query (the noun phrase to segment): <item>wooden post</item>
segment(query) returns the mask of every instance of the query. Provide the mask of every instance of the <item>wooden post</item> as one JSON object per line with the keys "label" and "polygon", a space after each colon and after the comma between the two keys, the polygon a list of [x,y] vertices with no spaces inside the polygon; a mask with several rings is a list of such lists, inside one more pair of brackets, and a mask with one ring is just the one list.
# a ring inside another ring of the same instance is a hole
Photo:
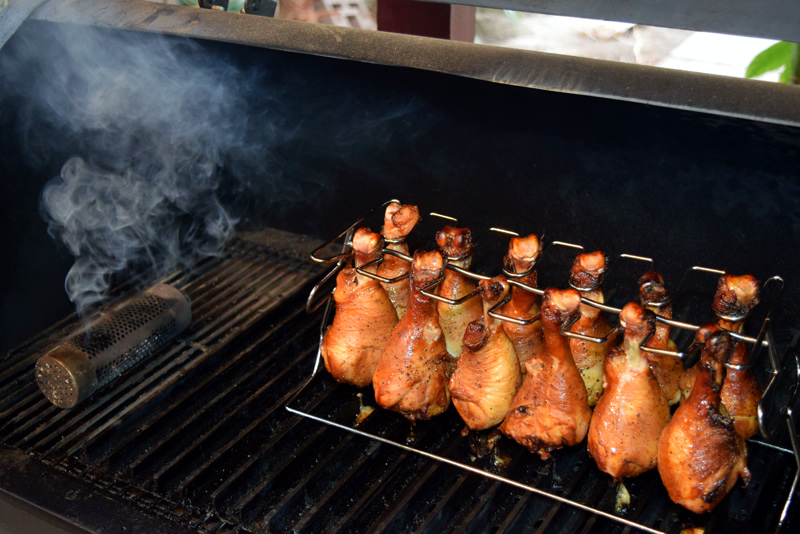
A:
{"label": "wooden post", "polygon": [[383,31],[462,41],[473,42],[475,33],[475,8],[471,6],[465,6],[427,2],[412,0],[378,0],[377,21],[379,31]]}

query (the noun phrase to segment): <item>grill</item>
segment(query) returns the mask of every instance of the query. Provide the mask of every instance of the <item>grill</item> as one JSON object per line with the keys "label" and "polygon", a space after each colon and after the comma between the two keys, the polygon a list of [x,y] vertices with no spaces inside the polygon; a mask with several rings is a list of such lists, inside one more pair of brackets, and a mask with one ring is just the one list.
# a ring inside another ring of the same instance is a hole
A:
{"label": "grill", "polygon": [[[602,249],[615,258],[624,253],[651,257],[675,294],[675,318],[698,324],[708,320],[716,275],[685,269],[696,265],[753,275],[763,280],[780,273],[788,281],[780,301],[772,293],[748,322],[747,336],[755,338],[768,309],[780,373],[769,408],[777,411],[791,400],[800,294],[794,274],[800,270],[800,192],[794,178],[800,163],[800,97],[794,88],[441,41],[241,16],[234,25],[227,14],[136,2],[48,2],[35,9],[0,51],[0,60],[24,56],[29,63],[23,86],[35,89],[50,75],[86,67],[61,51],[60,34],[101,35],[122,64],[154,43],[173,53],[176,64],[215,60],[238,72],[268,73],[231,96],[247,121],[237,133],[253,150],[221,158],[220,199],[240,217],[237,236],[216,256],[197,256],[164,278],[144,268],[116,280],[112,298],[85,320],[93,322],[124,308],[145,289],[161,282],[183,291],[192,302],[192,322],[177,338],[108,382],[70,411],[54,407],[40,392],[33,373],[37,359],[84,327],[63,295],[63,279],[73,260],[51,240],[36,208],[42,188],[75,153],[90,159],[97,131],[60,125],[30,94],[0,98],[0,192],[9,275],[3,278],[3,356],[0,366],[0,489],[92,532],[118,525],[145,532],[627,532],[642,527],[669,533],[700,525],[707,531],[762,532],[776,527],[798,471],[783,413],[764,414],[777,436],[748,443],[752,484],[734,490],[712,514],[700,518],[671,503],[655,471],[626,482],[633,501],[624,515],[614,512],[615,487],[579,446],[557,452],[554,463],[542,462],[506,439],[497,453],[481,456],[484,433],[462,434],[464,425],[455,410],[412,428],[400,415],[378,409],[357,425],[363,406],[376,406],[371,390],[336,384],[316,360],[323,312],[305,313],[306,297],[326,273],[307,256],[336,230],[348,227],[359,212],[392,196],[457,218],[477,236],[475,273],[497,274],[507,241],[488,229],[500,227]],[[643,264],[620,260],[605,280],[607,302],[616,307],[636,298],[634,282]],[[539,269],[541,283],[563,286],[573,251],[552,249]],[[412,249],[430,250],[440,222],[428,215],[411,238]],[[199,138],[213,147],[224,132],[225,118],[215,117],[215,127]],[[763,352],[756,369],[763,385],[769,380],[772,361]],[[795,498],[782,531],[795,530],[800,519]],[[680,348],[688,346],[690,332],[674,337]],[[0,95],[12,94],[3,80]]]}

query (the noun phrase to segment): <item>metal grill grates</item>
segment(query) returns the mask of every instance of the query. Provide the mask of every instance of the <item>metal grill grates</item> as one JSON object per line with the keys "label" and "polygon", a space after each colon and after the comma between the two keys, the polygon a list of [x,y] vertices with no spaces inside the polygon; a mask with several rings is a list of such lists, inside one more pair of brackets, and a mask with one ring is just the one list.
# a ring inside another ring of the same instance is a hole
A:
{"label": "metal grill grates", "polygon": [[[80,479],[92,490],[202,532],[586,532],[619,532],[622,525],[498,481],[294,415],[283,408],[311,373],[319,339],[319,315],[308,316],[302,307],[311,281],[317,278],[306,260],[281,257],[252,244],[237,242],[226,256],[209,259],[166,280],[187,292],[193,301],[194,319],[184,336],[71,411],[58,410],[41,397],[30,372],[38,354],[75,329],[75,320],[62,322],[10,355],[0,367],[0,441]],[[581,447],[561,452],[550,467],[507,440],[500,447],[511,460],[506,467],[493,466],[491,457],[472,459],[471,441],[481,434],[462,435],[463,423],[453,409],[440,417],[412,428],[402,416],[379,409],[357,428],[399,443],[412,443],[415,448],[459,461],[605,510],[613,506],[615,487],[596,469]],[[706,521],[706,533],[725,530],[762,532],[763,525],[775,524],[794,472],[790,456],[753,443],[750,459],[754,483],[745,490],[737,489]],[[374,406],[370,388],[361,391],[337,384],[323,371],[315,376],[293,405],[317,417],[353,428],[361,403]],[[697,518],[670,503],[654,472],[628,484],[634,500],[627,517],[660,530],[676,532]]]}

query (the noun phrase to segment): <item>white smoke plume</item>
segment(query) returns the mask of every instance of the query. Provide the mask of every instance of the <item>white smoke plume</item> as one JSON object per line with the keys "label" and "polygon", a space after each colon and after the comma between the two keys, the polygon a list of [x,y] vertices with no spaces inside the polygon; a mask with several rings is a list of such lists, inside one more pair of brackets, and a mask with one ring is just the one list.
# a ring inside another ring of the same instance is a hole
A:
{"label": "white smoke plume", "polygon": [[[62,59],[45,63],[27,57],[40,70],[34,87],[37,117],[84,138],[80,143],[93,149],[66,161],[59,175],[47,184],[41,195],[40,208],[51,235],[63,243],[76,260],[65,281],[66,291],[79,310],[105,297],[115,272],[131,273],[148,267],[161,276],[197,254],[216,254],[233,234],[236,221],[222,206],[217,196],[224,155],[234,149],[241,158],[262,146],[244,140],[249,118],[238,98],[244,90],[257,84],[258,74],[244,72],[217,59],[210,61],[192,41],[123,33],[113,34],[68,27],[59,28]],[[32,153],[48,150],[31,142]]]}
{"label": "white smoke plume", "polygon": [[[62,240],[76,260],[66,277],[65,290],[81,311],[88,304],[103,298],[109,288],[109,275],[146,264],[160,274],[175,267],[186,254],[187,243],[196,253],[215,254],[233,234],[234,222],[218,202],[213,189],[213,169],[208,169],[204,188],[176,188],[168,182],[141,175],[130,169],[119,175],[93,168],[76,156],[65,164],[59,177],[50,182],[42,193],[41,208],[52,237]],[[179,223],[184,216],[193,219],[187,229]]]}
{"label": "white smoke plume", "polygon": [[[146,270],[162,276],[202,254],[217,254],[232,236],[238,219],[232,209],[232,198],[244,210],[272,213],[273,219],[299,205],[305,210],[325,201],[328,188],[337,187],[331,169],[353,170],[376,178],[368,187],[389,189],[372,166],[397,137],[410,139],[430,128],[438,116],[413,98],[353,91],[347,84],[321,89],[299,71],[270,69],[270,61],[237,60],[236,49],[177,37],[34,22],[0,53],[0,100],[20,102],[18,129],[25,148],[22,157],[36,170],[64,166],[42,191],[39,207],[50,233],[76,259],[64,283],[68,295],[80,311],[105,297],[113,281]],[[291,58],[278,58],[284,66]]]}

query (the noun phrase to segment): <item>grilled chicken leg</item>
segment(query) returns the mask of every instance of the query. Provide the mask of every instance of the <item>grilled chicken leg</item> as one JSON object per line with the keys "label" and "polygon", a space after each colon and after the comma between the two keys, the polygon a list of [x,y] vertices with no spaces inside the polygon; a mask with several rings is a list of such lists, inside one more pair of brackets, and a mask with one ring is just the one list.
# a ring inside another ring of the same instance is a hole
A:
{"label": "grilled chicken leg", "polygon": [[442,277],[445,266],[444,260],[439,252],[416,252],[411,267],[411,280],[407,312],[394,329],[380,357],[373,379],[376,401],[382,407],[399,412],[412,421],[430,419],[446,410],[451,401],[447,385],[446,364],[448,357],[445,340],[440,326],[436,301],[421,294],[420,290],[432,281]]}
{"label": "grilled chicken leg", "polygon": [[[752,370],[739,371],[728,368],[721,394],[722,401],[733,419],[737,433],[747,440],[758,432],[759,428],[757,408],[760,401],[763,396],[763,392]],[[712,308],[718,316],[718,325],[722,328],[738,333],[743,333],[743,320],[759,301],[759,283],[753,276],[747,275],[741,276],[723,275],[720,279]],[[736,340],[730,362],[734,364],[742,364],[747,362],[750,353],[744,342]]]}
{"label": "grilled chicken leg", "polygon": [[[344,268],[338,275],[334,292],[335,314],[332,325],[325,333],[320,349],[327,369],[337,381],[363,387],[370,384],[381,353],[393,329],[398,322],[397,315],[387,294],[378,281],[357,273],[353,266]],[[354,233],[353,244],[356,266],[362,266],[377,258],[383,247],[383,239],[379,234],[370,232],[369,228],[361,228]],[[375,266],[366,269],[374,272]]]}
{"label": "grilled chicken leg", "polygon": [[[679,387],[679,379],[684,370],[683,361],[677,357],[645,352],[650,368],[658,382],[669,404],[673,405],[681,399],[681,391]],[[672,318],[671,294],[666,290],[662,277],[657,272],[648,272],[639,279],[639,296],[641,305],[658,315],[668,319]],[[670,331],[670,326],[657,322],[655,328],[655,332],[646,345],[651,348],[675,351],[676,347],[675,343],[669,339]]]}
{"label": "grilled chicken leg", "polygon": [[[480,298],[471,298],[457,305],[451,305],[444,303],[438,302],[439,320],[446,339],[447,349],[450,355],[456,358],[460,356],[463,348],[462,342],[466,328],[469,323],[482,317],[482,306]],[[471,232],[467,228],[462,229],[446,226],[436,234],[437,245],[442,254],[449,263],[467,269],[471,266],[473,247]],[[444,281],[439,286],[438,296],[453,299],[458,299],[473,292],[477,288],[470,278],[451,270],[446,270]]]}
{"label": "grilled chicken leg", "polygon": [[488,314],[489,309],[505,297],[509,291],[508,283],[502,275],[489,280],[480,281],[479,286],[484,308],[484,317],[467,325],[463,340],[464,350],[456,363],[454,371],[449,383],[453,404],[469,428],[473,430],[482,430],[496,425],[502,422],[511,407],[511,403],[521,383],[521,372],[514,346],[504,330],[502,322],[491,318]]}
{"label": "grilled chicken leg", "polygon": [[591,420],[588,436],[588,450],[600,469],[617,479],[636,476],[656,467],[659,436],[670,419],[670,410],[662,390],[652,372],[646,356],[639,347],[655,328],[655,314],[636,303],[628,303],[620,313],[620,323],[624,330],[624,340],[622,345],[609,351],[605,361],[604,382],[605,392],[598,402]]}
{"label": "grilled chicken leg", "polygon": [[[614,338],[609,338],[605,343],[595,343],[578,339],[570,339],[570,346],[574,360],[586,386],[589,406],[595,406],[603,393],[603,385],[602,381],[605,356],[615,343]],[[580,291],[582,297],[604,304],[604,296],[600,286],[606,270],[607,258],[600,250],[590,253],[582,253],[577,255],[570,272],[570,285]],[[603,337],[612,330],[608,321],[598,309],[582,304],[580,308],[581,317],[570,330],[574,332],[594,337]]]}
{"label": "grilled chicken leg", "polygon": [[744,440],[735,430],[733,420],[729,418],[719,396],[725,372],[724,362],[734,343],[728,333],[723,331],[713,334],[708,340],[703,351],[690,396],[678,409],[660,437],[658,452],[658,470],[671,499],[694,513],[709,512],[726,496],[740,475],[745,484],[749,483],[750,473],[746,466],[746,446]]}
{"label": "grilled chicken leg", "polygon": [[[390,203],[386,209],[382,234],[388,243],[387,248],[408,255],[409,251],[405,239],[421,219],[418,208],[412,205],[404,205],[397,203]],[[398,318],[402,319],[407,307],[409,280],[406,278],[390,284],[381,282],[397,312]],[[377,271],[377,275],[387,278],[395,278],[410,272],[410,263],[387,253]]]}
{"label": "grilled chicken leg", "polygon": [[[503,328],[513,343],[523,374],[525,371],[524,362],[539,353],[543,347],[543,335],[541,319],[527,325],[519,325],[509,322],[503,322]],[[532,234],[525,238],[515,237],[511,239],[508,253],[504,259],[505,268],[510,272],[519,273],[527,272],[536,261],[541,251],[539,241],[536,235]],[[503,307],[503,313],[508,316],[519,319],[528,319],[538,314],[540,310],[538,302],[538,295],[517,287],[512,287],[512,300]],[[538,287],[537,273],[533,271],[517,280],[532,287]]]}
{"label": "grilled chicken leg", "polygon": [[503,433],[543,458],[549,458],[552,450],[577,444],[583,440],[588,430],[592,412],[588,406],[586,388],[572,358],[568,339],[561,334],[561,328],[574,318],[579,311],[581,296],[575,289],[560,290],[548,289],[544,293],[541,312],[544,335],[544,350],[525,362],[527,373],[514,399],[510,410],[500,428]]}

